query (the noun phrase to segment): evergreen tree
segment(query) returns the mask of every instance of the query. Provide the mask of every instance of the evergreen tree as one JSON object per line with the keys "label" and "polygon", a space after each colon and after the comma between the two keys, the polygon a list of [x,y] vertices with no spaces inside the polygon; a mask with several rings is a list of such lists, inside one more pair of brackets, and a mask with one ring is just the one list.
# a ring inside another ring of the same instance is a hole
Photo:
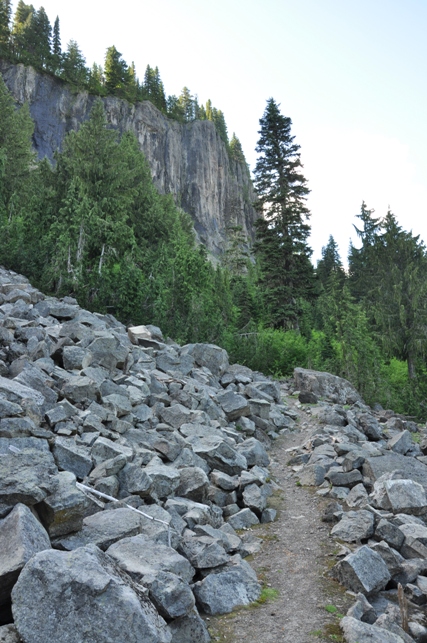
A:
{"label": "evergreen tree", "polygon": [[234,132],[231,139],[229,146],[229,154],[231,159],[236,161],[240,163],[246,163],[246,161],[241,143]]}
{"label": "evergreen tree", "polygon": [[51,69],[51,51],[52,29],[49,19],[43,7],[39,7],[41,8],[34,14],[33,23],[35,44],[34,49],[34,63],[37,68],[42,69]]}
{"label": "evergreen tree", "polygon": [[323,287],[325,287],[332,274],[337,275],[339,282],[342,286],[345,279],[345,274],[340,256],[338,250],[338,246],[331,234],[329,237],[328,244],[322,248],[322,258],[317,262],[316,275]]}
{"label": "evergreen tree", "polygon": [[67,50],[63,57],[61,77],[67,82],[79,88],[85,87],[88,80],[88,70],[86,67],[86,61],[76,41],[72,40],[67,44]]}
{"label": "evergreen tree", "polygon": [[33,19],[35,11],[33,5],[27,5],[23,0],[19,0],[16,11],[14,16],[12,34],[13,52],[18,61],[27,64],[34,64],[34,52],[35,44]]}
{"label": "evergreen tree", "polygon": [[305,202],[309,191],[304,177],[301,172],[300,147],[294,143],[294,138],[291,134],[291,118],[282,116],[276,103],[272,98],[267,101],[267,107],[260,121],[260,136],[257,147],[258,157],[254,173],[258,210],[262,216],[256,221],[257,237],[255,248],[261,269],[265,303],[269,312],[270,323],[277,327],[289,327],[298,328],[298,318],[300,311],[298,299],[307,295],[312,283],[312,268],[309,259],[311,251],[307,244],[307,238],[311,229],[306,222],[310,214]]}
{"label": "evergreen tree", "polygon": [[189,122],[195,119],[194,109],[194,100],[189,89],[184,86],[178,99],[178,103],[184,122]]}
{"label": "evergreen tree", "polygon": [[60,26],[59,17],[57,16],[54,23],[52,41],[51,71],[57,75],[61,72],[62,54],[61,45],[60,30]]}
{"label": "evergreen tree", "polygon": [[368,209],[365,202],[362,202],[361,211],[357,216],[361,221],[363,225],[360,229],[355,224],[354,228],[362,244],[361,248],[355,248],[351,242],[350,247],[348,260],[349,266],[349,285],[351,294],[358,302],[366,299],[371,289],[372,284],[376,277],[372,262],[373,258],[373,248],[376,237],[380,230],[380,218],[373,217],[374,211]]}
{"label": "evergreen tree", "polygon": [[427,260],[425,247],[418,237],[406,232],[398,224],[394,215],[389,211],[381,224],[381,234],[377,234],[373,244],[373,251],[371,256],[373,277],[370,294],[371,314],[376,323],[379,335],[387,355],[407,361],[409,380],[415,379],[417,358],[425,355],[427,336]]}
{"label": "evergreen tree", "polygon": [[89,73],[88,85],[88,89],[90,93],[97,95],[102,96],[106,95],[105,80],[102,66],[94,63]]}
{"label": "evergreen tree", "polygon": [[11,48],[10,39],[11,35],[10,26],[12,11],[11,4],[11,0],[0,0],[0,57],[10,57],[11,53]]}
{"label": "evergreen tree", "polygon": [[163,83],[161,80],[158,67],[153,69],[148,64],[144,76],[143,90],[144,89],[145,98],[151,101],[158,109],[164,113],[167,113],[167,109],[168,107]]}
{"label": "evergreen tree", "polygon": [[126,97],[126,92],[129,81],[129,75],[127,63],[122,59],[122,55],[113,45],[107,49],[104,68],[105,80],[105,86],[108,94],[110,94],[124,98]]}

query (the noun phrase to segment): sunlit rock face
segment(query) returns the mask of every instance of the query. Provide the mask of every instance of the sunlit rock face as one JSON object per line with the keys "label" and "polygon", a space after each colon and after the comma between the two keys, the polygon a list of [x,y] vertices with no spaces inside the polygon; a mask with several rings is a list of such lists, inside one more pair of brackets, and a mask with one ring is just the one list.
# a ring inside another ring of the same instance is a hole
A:
{"label": "sunlit rock face", "polygon": [[[181,124],[166,117],[147,100],[133,105],[112,96],[103,98],[108,121],[112,127],[122,132],[129,130],[134,132],[149,163],[156,187],[162,193],[171,193],[176,203],[192,216],[197,237],[213,255],[220,255],[226,247],[227,226],[240,226],[250,242],[253,238],[253,226],[256,216],[253,206],[254,196],[251,180],[245,164],[230,160],[227,151],[212,122],[208,121],[197,121]],[[95,97],[85,92],[73,93],[65,83],[46,74],[40,73],[31,68],[0,61],[0,71],[17,104],[29,103],[32,117],[35,123],[34,146],[40,158],[46,156],[52,160],[55,150],[59,149],[67,131],[78,129],[81,123],[88,118]]]}

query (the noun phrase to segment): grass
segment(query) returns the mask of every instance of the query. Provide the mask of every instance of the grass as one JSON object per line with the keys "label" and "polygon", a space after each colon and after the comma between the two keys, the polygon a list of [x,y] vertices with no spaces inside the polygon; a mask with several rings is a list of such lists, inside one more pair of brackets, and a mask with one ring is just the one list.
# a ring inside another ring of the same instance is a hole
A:
{"label": "grass", "polygon": [[421,435],[420,433],[411,433],[411,436],[414,443],[418,443],[418,445],[421,441],[422,436]]}
{"label": "grass", "polygon": [[264,604],[268,601],[276,600],[279,596],[279,591],[275,588],[264,586],[261,591],[260,597],[252,603],[247,607],[257,607]]}

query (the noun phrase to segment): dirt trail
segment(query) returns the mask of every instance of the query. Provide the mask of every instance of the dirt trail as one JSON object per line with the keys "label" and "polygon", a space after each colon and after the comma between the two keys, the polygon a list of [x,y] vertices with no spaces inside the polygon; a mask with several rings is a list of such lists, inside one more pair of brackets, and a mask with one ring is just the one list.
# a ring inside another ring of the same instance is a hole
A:
{"label": "dirt trail", "polygon": [[[259,643],[306,643],[322,641],[343,641],[338,624],[337,616],[327,611],[326,606],[344,614],[352,601],[336,583],[324,577],[324,573],[336,560],[332,553],[336,545],[329,535],[330,527],[321,521],[322,509],[326,503],[311,489],[298,486],[296,476],[286,464],[290,457],[286,450],[302,444],[315,432],[316,420],[302,409],[297,409],[299,416],[297,430],[276,440],[270,452],[272,478],[280,487],[269,504],[279,511],[275,522],[255,528],[252,533],[264,540],[261,550],[250,562],[265,586],[278,590],[278,597],[255,607],[244,608],[225,616],[213,617],[208,621],[213,641]],[[290,407],[295,406],[295,399],[289,398],[285,401]]]}

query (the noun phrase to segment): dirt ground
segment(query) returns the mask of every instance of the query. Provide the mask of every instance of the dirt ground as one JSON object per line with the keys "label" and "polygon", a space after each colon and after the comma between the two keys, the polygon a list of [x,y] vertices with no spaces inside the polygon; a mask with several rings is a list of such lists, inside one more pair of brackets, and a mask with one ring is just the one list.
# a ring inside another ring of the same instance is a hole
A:
{"label": "dirt ground", "polygon": [[[296,430],[277,439],[273,444],[270,453],[271,463],[270,468],[272,479],[280,486],[268,503],[279,511],[275,522],[254,528],[253,533],[263,541],[261,551],[248,560],[256,571],[264,589],[263,596],[269,592],[270,596],[264,603],[239,609],[230,614],[206,619],[213,641],[232,643],[243,641],[247,643],[306,643],[322,641],[343,642],[343,638],[338,624],[340,615],[345,613],[353,601],[338,584],[328,578],[326,573],[337,560],[334,555],[337,545],[329,536],[330,526],[321,521],[322,511],[327,501],[318,497],[314,489],[302,487],[297,484],[297,477],[286,463],[290,457],[286,450],[304,443],[316,430],[316,420],[303,409],[296,408],[299,414]],[[295,409],[296,403],[294,398],[287,398],[286,403]]]}

